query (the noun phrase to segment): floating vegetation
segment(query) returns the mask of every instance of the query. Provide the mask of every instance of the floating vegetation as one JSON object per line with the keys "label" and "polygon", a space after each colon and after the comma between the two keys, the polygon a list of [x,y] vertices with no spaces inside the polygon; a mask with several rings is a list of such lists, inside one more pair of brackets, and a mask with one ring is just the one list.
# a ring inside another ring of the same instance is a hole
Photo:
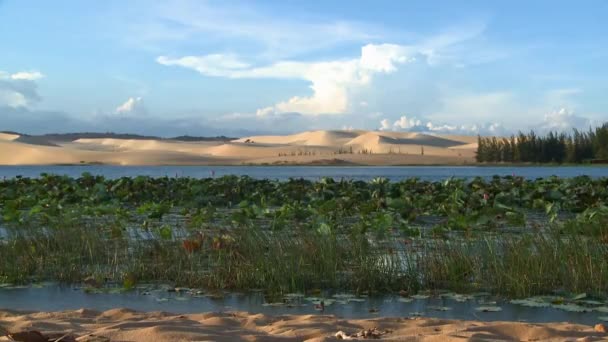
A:
{"label": "floating vegetation", "polygon": [[453,293],[445,293],[440,296],[443,298],[445,298],[454,300],[458,302],[465,302],[474,299],[474,296],[470,295],[461,294]]}
{"label": "floating vegetation", "polygon": [[352,294],[333,294],[332,297],[339,300],[348,300],[356,297]]}
{"label": "floating vegetation", "polygon": [[285,300],[290,301],[295,301],[303,299],[305,296],[304,294],[300,293],[288,293],[283,296]]}
{"label": "floating vegetation", "polygon": [[482,312],[498,312],[502,311],[502,308],[497,306],[482,306],[475,308],[475,311]]}
{"label": "floating vegetation", "polygon": [[450,307],[442,306],[427,306],[428,311],[429,310],[438,311],[449,311],[453,308]]}
{"label": "floating vegetation", "polygon": [[[279,300],[293,301],[308,296],[324,297],[323,293],[339,292],[331,298],[323,299],[325,304],[364,301],[364,294],[399,293],[398,301],[424,300],[439,290],[455,291],[441,296],[461,302],[473,299],[469,292],[479,297],[498,295],[521,298],[554,293],[556,289],[576,294],[550,303],[557,306],[603,307],[602,299],[608,291],[608,179],[583,177],[527,180],[520,177],[457,179],[434,182],[406,179],[394,183],[380,177],[369,182],[334,179],[274,181],[231,176],[211,179],[137,177],[113,179],[85,174],[81,178],[47,175],[34,179],[20,177],[0,181],[0,223],[4,231],[0,248],[0,283],[0,287],[48,281],[82,284],[87,278],[93,292],[112,283],[117,291],[132,291],[143,283],[173,283],[171,291],[192,295],[191,288],[214,291],[222,298],[222,291],[257,289]],[[521,305],[542,306],[541,301],[521,301]]]}
{"label": "floating vegetation", "polygon": [[510,303],[527,307],[550,307],[552,304],[543,300],[542,297],[532,297],[532,298],[516,300],[511,300]]}
{"label": "floating vegetation", "polygon": [[364,298],[350,298],[349,297],[348,302],[364,302],[367,300]]}
{"label": "floating vegetation", "polygon": [[405,303],[408,303],[413,302],[414,299],[412,298],[403,297],[399,297],[397,300],[397,301]]}
{"label": "floating vegetation", "polygon": [[286,303],[280,302],[276,302],[272,303],[263,303],[262,306],[267,307],[281,307],[286,305]]}
{"label": "floating vegetation", "polygon": [[422,300],[430,298],[430,295],[420,294],[415,294],[417,295],[412,295],[411,298],[418,300]]}
{"label": "floating vegetation", "polygon": [[573,304],[554,304],[550,307],[557,309],[570,312],[587,312],[594,311],[590,308],[587,308],[579,305]]}

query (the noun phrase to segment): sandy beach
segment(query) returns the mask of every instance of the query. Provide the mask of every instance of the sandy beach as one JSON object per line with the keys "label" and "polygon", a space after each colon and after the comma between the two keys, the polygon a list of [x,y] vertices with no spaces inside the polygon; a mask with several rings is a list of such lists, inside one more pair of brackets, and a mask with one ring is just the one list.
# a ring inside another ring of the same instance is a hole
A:
{"label": "sandy beach", "polygon": [[[293,315],[271,316],[238,312],[177,315],[163,312],[138,312],[126,309],[114,309],[102,312],[83,309],[73,311],[51,312],[32,312],[0,311],[0,326],[12,333],[34,331],[51,338],[63,337],[62,341],[222,341],[328,341],[339,340],[338,334],[344,339],[366,339],[362,337],[349,337],[365,331],[373,331],[383,340],[416,341],[555,341],[598,341],[608,339],[608,334],[596,331],[594,327],[567,323],[533,324],[521,322],[487,322],[450,320],[426,318],[391,318],[381,317],[372,319],[348,320],[326,315]],[[0,341],[11,341],[10,337],[3,336]]]}
{"label": "sandy beach", "polygon": [[119,165],[245,165],[251,164],[288,165],[457,165],[474,163],[477,137],[468,136],[434,135],[429,134],[370,131],[310,131],[291,135],[275,136],[252,136],[229,141],[215,141],[193,142],[157,139],[118,139],[112,138],[78,139],[71,141],[58,141],[36,136],[23,136],[12,134],[0,134],[0,165],[102,164]]}

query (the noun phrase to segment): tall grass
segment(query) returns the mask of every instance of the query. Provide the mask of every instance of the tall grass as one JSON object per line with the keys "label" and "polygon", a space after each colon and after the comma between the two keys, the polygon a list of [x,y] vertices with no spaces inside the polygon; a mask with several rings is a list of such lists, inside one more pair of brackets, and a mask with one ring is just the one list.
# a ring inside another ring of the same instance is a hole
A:
{"label": "tall grass", "polygon": [[538,235],[527,234],[522,236],[507,236],[499,238],[489,238],[463,243],[443,242],[436,244],[434,249],[425,251],[418,264],[422,277],[422,286],[426,288],[440,288],[459,291],[487,290],[493,293],[514,297],[521,297],[542,294],[549,294],[558,291],[577,293],[585,292],[597,296],[605,296],[608,286],[608,246],[600,241],[580,236]]}
{"label": "tall grass", "polygon": [[191,253],[184,249],[180,240],[170,239],[135,240],[122,236],[113,236],[111,230],[97,227],[85,227],[69,222],[61,227],[44,229],[23,227],[10,229],[10,238],[0,245],[0,282],[28,282],[44,280],[59,280],[65,282],[79,282],[90,276],[103,281],[121,283],[128,279],[140,282],[160,282],[199,288],[238,290],[260,288],[272,293],[326,289],[360,292],[367,291],[381,293],[403,290],[448,290],[461,292],[486,291],[506,296],[521,297],[558,291],[604,296],[608,291],[608,246],[599,240],[575,235],[539,234],[508,235],[478,239],[426,240],[418,246],[395,250],[396,241],[376,241],[368,234],[341,234],[299,230],[265,231],[254,229],[238,229],[230,231],[228,241],[220,248],[213,249],[210,243],[204,244],[201,250]]}

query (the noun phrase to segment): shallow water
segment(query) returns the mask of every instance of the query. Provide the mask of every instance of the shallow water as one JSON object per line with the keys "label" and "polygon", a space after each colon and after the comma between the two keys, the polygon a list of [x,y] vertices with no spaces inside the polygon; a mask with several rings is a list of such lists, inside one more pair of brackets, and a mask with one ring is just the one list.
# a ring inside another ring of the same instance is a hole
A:
{"label": "shallow water", "polygon": [[513,166],[497,167],[453,166],[455,167],[437,166],[370,167],[364,166],[347,167],[317,166],[108,166],[89,165],[85,166],[0,166],[0,178],[10,178],[20,175],[26,177],[37,177],[42,173],[66,175],[73,177],[79,177],[84,171],[96,175],[102,175],[109,178],[144,176],[159,177],[191,177],[195,178],[218,177],[228,175],[249,176],[255,178],[265,178],[283,180],[291,178],[301,178],[316,180],[322,177],[331,177],[335,179],[341,179],[370,180],[376,177],[384,177],[394,181],[406,178],[417,177],[423,180],[441,180],[451,177],[463,178],[502,176],[513,175],[522,176],[530,179],[548,177],[554,175],[565,178],[586,175],[596,178],[608,176],[608,167],[597,166],[533,167],[517,167]]}
{"label": "shallow water", "polygon": [[[198,297],[161,290],[149,293],[139,290],[123,293],[112,293],[92,294],[67,286],[52,286],[43,287],[0,288],[0,309],[47,311],[68,310],[84,308],[99,310],[123,307],[141,311],[162,311],[176,313],[191,313],[237,311],[244,311],[274,315],[291,314],[314,314],[319,313],[311,302],[302,299],[299,303],[304,305],[284,306],[268,306],[260,293],[238,294],[228,294],[222,299],[214,299],[202,296]],[[498,300],[496,305],[503,309],[499,312],[477,312],[476,308],[487,305],[482,302],[495,299],[480,296],[462,303],[453,299],[441,298],[416,299],[408,303],[400,302],[397,297],[379,297],[377,298],[365,298],[360,302],[336,303],[326,306],[324,313],[346,318],[371,318],[380,316],[405,317],[418,314],[424,317],[489,321],[565,322],[571,322],[591,325],[598,322],[598,317],[608,315],[597,312],[574,313],[551,308],[537,308],[523,307]],[[439,311],[434,307],[449,307],[449,311]],[[378,309],[378,313],[369,313],[371,308]]]}

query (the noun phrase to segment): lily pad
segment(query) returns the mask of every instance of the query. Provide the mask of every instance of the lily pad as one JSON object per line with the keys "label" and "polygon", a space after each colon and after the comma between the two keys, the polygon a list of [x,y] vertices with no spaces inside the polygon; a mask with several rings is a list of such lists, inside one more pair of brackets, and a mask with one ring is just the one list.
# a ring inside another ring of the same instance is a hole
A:
{"label": "lily pad", "polygon": [[340,299],[346,299],[353,298],[356,296],[352,294],[347,294],[341,293],[343,294],[336,294],[332,295],[333,298]]}
{"label": "lily pad", "polygon": [[262,306],[267,307],[278,307],[283,306],[286,304],[281,302],[280,302],[277,302],[273,303],[266,303],[262,304]]}
{"label": "lily pad", "polygon": [[551,304],[547,302],[534,299],[535,298],[527,298],[529,299],[511,300],[510,303],[512,304],[519,305],[527,307],[547,307],[551,306]]}
{"label": "lily pad", "polygon": [[579,300],[583,299],[587,297],[587,294],[585,293],[581,293],[576,295],[571,299],[575,300]]}
{"label": "lily pad", "polygon": [[592,309],[583,307],[575,304],[555,304],[551,306],[553,307],[553,308],[570,312],[587,312],[592,311]]}
{"label": "lily pad", "polygon": [[465,301],[473,298],[474,297],[470,295],[466,295],[452,292],[446,292],[448,293],[441,294],[440,297],[449,299],[456,300],[461,301],[459,300]]}
{"label": "lily pad", "polygon": [[411,298],[419,300],[427,299],[431,296],[428,295],[418,294],[414,295],[412,295]]}
{"label": "lily pad", "polygon": [[593,300],[581,300],[576,302],[592,306],[600,306],[604,304],[604,303],[599,301]]}
{"label": "lily pad", "polygon": [[482,306],[475,308],[476,311],[481,312],[498,312],[502,311],[502,308],[497,306]]}
{"label": "lily pad", "polygon": [[322,298],[318,297],[305,297],[307,298],[303,298],[307,301],[313,302],[322,300]]}
{"label": "lily pad", "polygon": [[496,306],[497,302],[495,301],[489,301],[482,300],[478,301],[478,304],[484,306]]}
{"label": "lily pad", "polygon": [[437,311],[448,311],[452,309],[453,308],[442,306],[428,306],[427,309]]}
{"label": "lily pad", "polygon": [[289,293],[284,295],[285,298],[289,299],[304,298],[304,294],[298,293]]}
{"label": "lily pad", "polygon": [[364,302],[367,300],[364,298],[349,298],[348,301],[351,302]]}

